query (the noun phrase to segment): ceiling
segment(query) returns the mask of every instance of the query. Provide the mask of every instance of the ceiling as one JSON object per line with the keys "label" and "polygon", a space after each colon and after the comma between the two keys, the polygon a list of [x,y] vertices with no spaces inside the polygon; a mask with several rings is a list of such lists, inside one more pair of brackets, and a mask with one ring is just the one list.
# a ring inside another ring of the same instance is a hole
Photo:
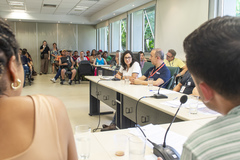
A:
{"label": "ceiling", "polygon": [[45,22],[58,23],[88,24],[96,24],[100,22],[126,12],[147,3],[153,0],[0,0],[0,16],[8,20],[19,21]]}

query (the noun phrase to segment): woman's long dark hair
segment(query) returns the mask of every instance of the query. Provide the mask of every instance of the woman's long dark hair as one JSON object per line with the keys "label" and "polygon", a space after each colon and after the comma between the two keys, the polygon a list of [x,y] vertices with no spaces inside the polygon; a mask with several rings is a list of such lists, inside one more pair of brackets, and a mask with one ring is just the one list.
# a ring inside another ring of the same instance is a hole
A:
{"label": "woman's long dark hair", "polygon": [[128,50],[124,52],[121,58],[121,64],[125,71],[127,69],[127,65],[124,60],[124,58],[126,54],[130,54],[132,58],[132,62],[130,64],[130,68],[136,60],[135,59],[133,56],[133,53],[129,50]]}
{"label": "woman's long dark hair", "polygon": [[6,73],[8,69],[7,68],[10,60],[12,56],[15,56],[18,63],[20,66],[21,62],[20,63],[19,58],[18,49],[19,49],[18,44],[15,38],[15,36],[10,27],[1,17],[0,19],[0,95],[3,95],[6,89],[7,89],[6,84],[6,82],[4,82],[4,78],[3,77]]}

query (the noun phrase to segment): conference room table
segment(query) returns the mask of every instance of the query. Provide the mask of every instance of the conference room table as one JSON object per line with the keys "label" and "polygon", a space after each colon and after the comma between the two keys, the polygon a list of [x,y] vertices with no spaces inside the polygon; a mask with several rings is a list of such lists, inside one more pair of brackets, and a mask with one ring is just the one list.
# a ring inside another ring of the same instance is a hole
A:
{"label": "conference room table", "polygon": [[[164,89],[160,89],[160,93],[165,94],[169,97],[165,99],[145,98],[141,99],[138,104],[137,109],[136,108],[137,101],[144,96],[152,96],[158,89],[158,87],[153,87],[153,91],[149,91],[148,86],[140,85],[133,85],[123,80],[117,81],[109,80],[113,77],[103,76],[105,77],[93,76],[85,76],[90,81],[89,90],[90,98],[89,115],[96,115],[100,114],[100,101],[106,104],[110,107],[116,110],[116,123],[118,127],[122,129],[132,127],[137,123],[140,125],[153,124],[163,124],[171,122],[176,112],[178,107],[172,107],[166,104],[166,102],[172,101],[180,104],[179,98],[184,94]],[[189,121],[216,117],[220,115],[215,113],[214,114],[210,113],[199,112],[196,114],[189,114],[189,109],[186,107],[182,107],[178,113],[174,122]],[[188,95],[188,101],[195,99],[195,97]]]}
{"label": "conference room table", "polygon": [[[129,145],[127,140],[125,154],[124,156],[116,156],[115,153],[115,147],[116,143],[115,138],[116,135],[124,135],[128,138],[134,135],[139,136],[140,135],[135,135],[134,131],[139,129],[134,128],[131,128],[127,129],[116,130],[112,131],[100,132],[91,133],[91,137],[90,154],[89,160],[128,160],[129,158]],[[207,118],[205,119],[189,121],[177,122],[173,123],[170,130],[168,136],[167,134],[167,139],[166,144],[171,146],[174,148],[181,154],[183,144],[189,135],[196,130],[208,122],[216,118]],[[146,137],[148,138],[152,141],[158,144],[162,144],[164,137],[165,132],[169,124],[163,124],[161,125],[154,125],[155,129],[161,129],[158,131],[163,131],[161,132],[156,132],[155,135],[151,135],[150,137]],[[151,144],[147,142],[146,144],[145,155],[145,160],[156,160],[157,158],[153,153],[152,145]],[[152,132],[151,130],[147,130],[151,128],[145,128],[143,127],[144,132]]]}
{"label": "conference room table", "polygon": [[113,76],[117,73],[119,69],[117,68],[115,67],[117,66],[103,65],[95,65],[96,68],[97,66],[97,74],[98,76],[98,71],[101,70],[102,70],[102,75],[107,76]]}

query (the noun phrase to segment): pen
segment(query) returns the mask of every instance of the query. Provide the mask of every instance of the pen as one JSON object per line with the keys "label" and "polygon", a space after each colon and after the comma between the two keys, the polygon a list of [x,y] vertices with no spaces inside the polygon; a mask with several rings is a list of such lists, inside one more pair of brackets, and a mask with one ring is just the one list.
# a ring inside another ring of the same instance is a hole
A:
{"label": "pen", "polygon": [[179,97],[175,97],[175,98],[172,99],[175,100]]}

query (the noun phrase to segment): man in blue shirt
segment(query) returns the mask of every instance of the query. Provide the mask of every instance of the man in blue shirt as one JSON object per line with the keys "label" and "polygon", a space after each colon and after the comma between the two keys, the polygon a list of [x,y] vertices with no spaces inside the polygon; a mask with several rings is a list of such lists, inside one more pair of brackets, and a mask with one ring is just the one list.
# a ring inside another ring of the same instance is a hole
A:
{"label": "man in blue shirt", "polygon": [[[153,85],[155,86],[159,86],[163,84],[171,78],[171,74],[169,70],[163,61],[164,59],[164,54],[162,50],[158,48],[157,49],[153,49],[150,54],[151,54],[150,57],[151,63],[155,66],[153,67],[152,67],[147,70],[144,75],[136,79],[131,79],[131,83],[134,84],[148,85],[148,83],[146,80],[149,78],[153,78]],[[166,84],[162,87],[164,88],[168,85]]]}

